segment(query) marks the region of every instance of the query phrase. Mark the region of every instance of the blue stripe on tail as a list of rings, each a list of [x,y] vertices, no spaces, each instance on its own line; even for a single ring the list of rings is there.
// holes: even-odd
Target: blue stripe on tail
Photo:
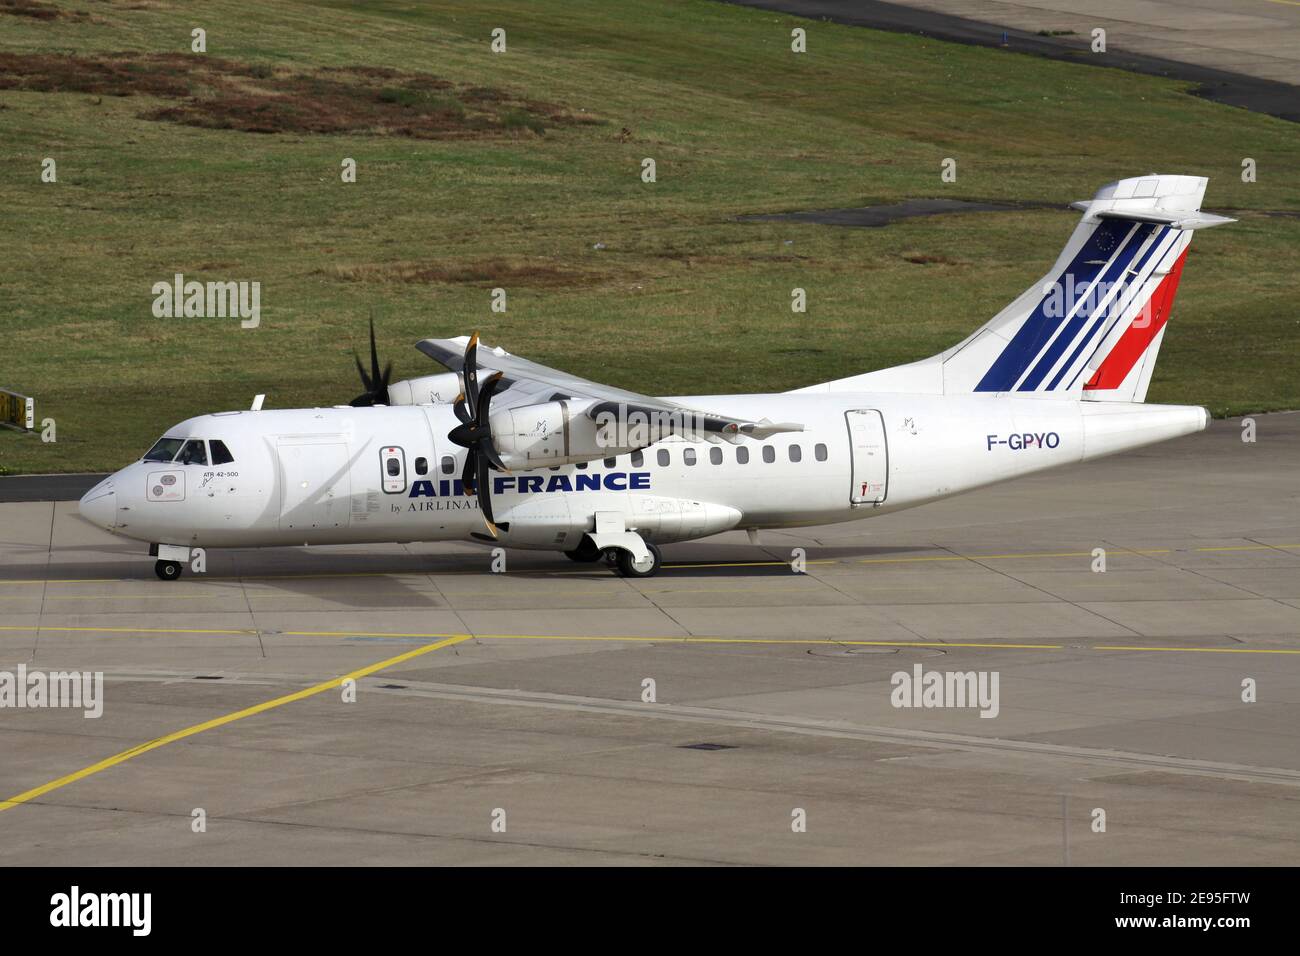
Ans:
[[[1131,235],[1125,248],[1080,298],[1077,311],[1018,387],[1017,391],[1034,391],[1051,370],[1064,351],[1076,338],[1115,282],[1122,281],[1128,267],[1124,260],[1136,257],[1143,243],[1157,227],[1143,224]]]
[[[1120,280],[1123,284],[1111,300],[1107,308],[1098,313],[1086,331],[1079,339],[1075,348],[1048,385],[1048,391],[1056,389],[1064,377],[1075,364],[1083,351],[1093,341],[1099,327],[1112,317],[1116,317],[1130,288],[1141,281],[1140,274],[1153,258],[1162,255],[1168,230],[1164,227],[1157,227],[1149,249],[1140,262],[1133,267],[1134,276],[1126,276]],[[1077,374],[1066,387],[1071,389],[1078,376]]]
[[[1047,315],[1052,295],[1045,295],[1022,325],[973,391],[1009,391],[1043,349],[1079,299],[1086,295],[1111,257],[1133,227],[1132,223],[1120,220],[1102,220],[1062,275],[1055,280],[1055,286],[1073,292],[1073,297],[1059,309],[1061,314]],[[1123,270],[1132,261],[1140,244],[1136,235],[1117,255],[1114,265]],[[1151,229],[1144,225],[1140,229]]]

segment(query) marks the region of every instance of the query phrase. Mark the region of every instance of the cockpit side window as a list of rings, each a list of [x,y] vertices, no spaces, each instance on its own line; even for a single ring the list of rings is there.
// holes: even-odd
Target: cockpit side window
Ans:
[[[142,461],[157,462],[171,462],[184,443],[184,439],[164,437],[157,442],[143,457]]]
[[[198,465],[207,466],[208,462],[206,447],[204,440],[200,439],[191,439],[186,441],[177,459],[177,463],[184,465]]]
[[[233,463],[234,459],[224,442],[220,440],[210,440],[209,444],[211,456],[211,463],[213,466]]]

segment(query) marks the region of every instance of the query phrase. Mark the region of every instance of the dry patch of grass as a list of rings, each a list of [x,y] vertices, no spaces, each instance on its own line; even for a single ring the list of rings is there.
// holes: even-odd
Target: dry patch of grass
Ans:
[[[941,254],[934,254],[915,252],[901,254],[901,258],[908,263],[926,265],[936,264],[941,265],[961,265],[963,263]]]
[[[175,100],[175,104],[144,112],[142,118],[200,127],[258,133],[367,133],[429,139],[466,138],[500,135],[544,135],[548,128],[601,122],[587,114],[573,114],[562,106],[526,98],[498,88],[450,82],[428,74],[364,66],[320,69],[302,72],[195,54],[120,54],[86,57],[39,54],[0,54],[0,88],[44,92],[72,92],[116,96],[143,95]]]
[[[420,262],[404,261],[333,266],[318,273],[333,278],[361,282],[429,284],[434,283],[459,284],[490,288],[515,286],[545,288],[596,285],[610,278],[602,273],[561,265],[544,258],[491,258],[477,260]],[[618,277],[625,280],[629,276],[623,270]]]
[[[0,0],[0,14],[6,14],[41,20],[69,19],[76,20],[86,20],[91,17],[87,12],[66,10],[41,0]]]

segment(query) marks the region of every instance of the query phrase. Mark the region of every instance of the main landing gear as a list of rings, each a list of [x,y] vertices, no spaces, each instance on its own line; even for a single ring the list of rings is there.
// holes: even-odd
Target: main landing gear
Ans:
[[[648,541],[644,544],[650,555],[638,561],[629,550],[615,548],[614,561],[616,572],[623,577],[634,578],[647,578],[655,575],[660,569],[662,565],[662,556],[657,546]]]
[[[617,574],[631,578],[643,578],[655,575],[662,566],[662,558],[657,546],[647,541],[636,531],[627,528],[624,515],[620,512],[597,512],[593,516],[594,530],[586,533],[575,551],[566,553],[574,561],[595,561],[594,555],[604,555],[607,562]]]
[[[589,537],[584,536],[578,548],[564,552],[565,556],[576,563],[593,563],[599,560],[604,553]]]
[[[655,575],[662,566],[662,556],[658,546],[648,541],[641,541],[647,554],[638,559],[629,548],[614,545],[601,548],[589,537],[584,537],[578,548],[564,552],[566,557],[578,563],[595,563],[603,558],[606,564],[618,575],[631,578],[646,578]]]

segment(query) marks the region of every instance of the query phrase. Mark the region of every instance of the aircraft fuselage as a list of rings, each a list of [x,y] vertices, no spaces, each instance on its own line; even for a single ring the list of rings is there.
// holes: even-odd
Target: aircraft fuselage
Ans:
[[[802,422],[806,430],[758,440],[716,443],[669,438],[638,452],[580,464],[493,474],[492,502],[503,546],[566,551],[576,546],[601,513],[621,515],[628,529],[655,543],[689,540],[736,528],[778,528],[837,523],[905,509],[1000,481],[1200,431],[1209,417],[1202,408],[989,395],[835,394],[683,396],[672,400],[739,418]],[[117,472],[82,499],[82,515],[119,535],[155,544],[205,548],[462,540],[486,531],[477,500],[460,486],[465,452],[445,438],[457,421],[448,405],[223,412],[189,419],[166,431],[169,438],[222,443],[232,462],[204,444],[204,463],[140,460]]]

